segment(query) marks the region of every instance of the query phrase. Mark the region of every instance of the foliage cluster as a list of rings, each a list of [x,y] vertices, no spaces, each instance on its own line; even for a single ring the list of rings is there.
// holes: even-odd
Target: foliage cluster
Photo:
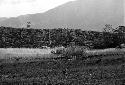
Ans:
[[[72,29],[64,28],[46,29],[30,29],[20,28],[4,27],[0,27],[0,47],[2,48],[6,48],[10,47],[15,48],[23,48],[21,47],[30,48],[42,48],[42,46],[55,47],[59,46],[63,46],[65,47],[73,45],[76,46],[85,46],[94,49],[112,48],[113,48],[123,43],[125,43],[125,28],[124,26],[120,26],[114,29],[111,25],[106,25],[104,29],[105,30],[101,32],[93,31],[84,31],[80,29]]]

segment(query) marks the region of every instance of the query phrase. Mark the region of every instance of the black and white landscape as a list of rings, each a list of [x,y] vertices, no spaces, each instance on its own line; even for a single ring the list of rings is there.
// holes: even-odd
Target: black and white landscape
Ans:
[[[124,8],[125,4],[124,0],[63,0],[53,1],[49,0],[1,0],[0,3],[0,64],[0,85],[61,85],[125,85],[125,28],[124,23],[125,25],[124,14],[125,12]],[[40,8],[49,7],[43,12],[38,11],[34,12],[31,10],[36,10],[35,8]],[[19,7],[23,5],[25,7]],[[28,10],[25,12],[22,10]],[[19,10],[16,8],[20,8]]]

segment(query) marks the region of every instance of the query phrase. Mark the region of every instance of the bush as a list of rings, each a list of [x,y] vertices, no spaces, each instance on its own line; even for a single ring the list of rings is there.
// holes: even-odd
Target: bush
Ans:
[[[78,46],[71,46],[73,47],[69,47],[64,50],[62,54],[64,57],[72,57],[74,56],[79,57],[77,56],[85,57],[86,56],[85,49],[87,48]]]
[[[56,54],[62,54],[64,52],[65,48],[57,48],[56,50],[52,50],[51,53]]]

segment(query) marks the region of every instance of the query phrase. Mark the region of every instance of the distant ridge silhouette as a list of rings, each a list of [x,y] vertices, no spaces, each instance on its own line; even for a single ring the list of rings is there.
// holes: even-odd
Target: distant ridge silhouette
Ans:
[[[24,15],[18,17],[1,20],[1,17],[0,20],[0,26],[20,27],[26,27],[26,22],[30,21],[31,23],[31,27],[34,28],[40,29],[51,28],[71,28],[75,29],[92,30],[101,30],[105,25],[106,24],[110,24],[114,26],[115,27],[120,26],[118,25],[123,25],[124,21],[124,15],[123,0],[93,0],[93,3],[92,0],[75,0],[77,1],[72,1],[59,6],[44,13],[38,13],[34,14]]]

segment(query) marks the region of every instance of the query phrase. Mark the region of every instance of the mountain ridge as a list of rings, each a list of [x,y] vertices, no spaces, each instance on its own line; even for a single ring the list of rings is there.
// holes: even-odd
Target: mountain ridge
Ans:
[[[24,15],[17,17],[15,17],[3,20],[1,21],[0,19],[0,25],[3,26],[18,27],[26,27],[27,22],[30,21],[32,25],[30,26],[35,29],[35,28],[39,29],[50,28],[71,28],[75,29],[92,30],[102,30],[102,29],[105,25],[106,24],[110,24],[116,27],[123,24],[124,15],[123,11],[122,0],[118,2],[117,0],[108,0],[113,3],[108,3],[108,1],[106,0],[103,1],[95,0],[92,3],[91,0],[78,0],[74,1],[68,2],[55,8],[49,10],[43,13],[39,13],[33,14]]]

